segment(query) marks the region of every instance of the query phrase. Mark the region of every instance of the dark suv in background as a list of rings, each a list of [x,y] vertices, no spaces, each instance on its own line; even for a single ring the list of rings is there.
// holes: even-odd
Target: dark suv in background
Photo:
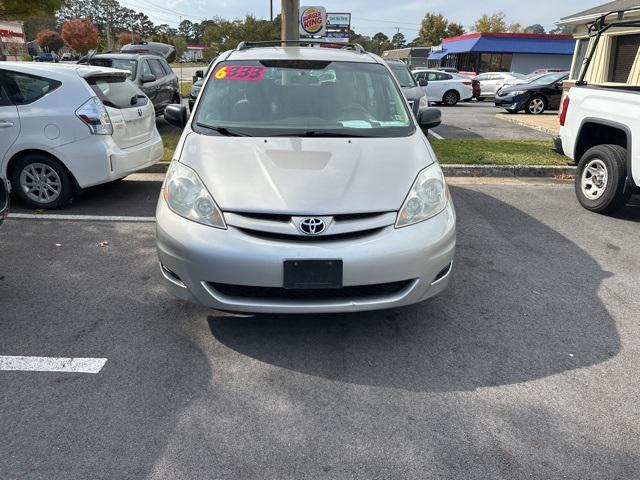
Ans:
[[[147,95],[153,104],[157,116],[162,115],[167,105],[181,102],[179,80],[165,59],[174,51],[173,46],[152,42],[140,42],[123,46],[120,53],[98,53],[81,58],[78,63],[108,67],[126,70],[130,72],[129,78]]]

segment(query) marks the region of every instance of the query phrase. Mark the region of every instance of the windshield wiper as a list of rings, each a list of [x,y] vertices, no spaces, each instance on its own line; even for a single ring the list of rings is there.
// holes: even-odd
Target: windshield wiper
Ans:
[[[329,138],[331,137],[340,138],[369,137],[365,135],[360,135],[353,133],[333,132],[329,131],[315,130],[308,130],[310,131],[296,132],[292,132],[281,134],[271,135],[277,137],[308,137]]]
[[[251,136],[242,132],[225,127],[217,126],[213,126],[205,124],[198,122],[196,125],[203,128],[217,132],[224,136],[239,137],[247,137]]]

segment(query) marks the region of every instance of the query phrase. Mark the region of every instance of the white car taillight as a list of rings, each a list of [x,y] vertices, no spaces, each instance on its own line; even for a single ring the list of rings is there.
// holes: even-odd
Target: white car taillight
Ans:
[[[113,127],[110,118],[106,109],[100,100],[96,97],[92,97],[80,107],[75,112],[78,118],[88,126],[92,134],[101,135],[111,135],[113,132]]]

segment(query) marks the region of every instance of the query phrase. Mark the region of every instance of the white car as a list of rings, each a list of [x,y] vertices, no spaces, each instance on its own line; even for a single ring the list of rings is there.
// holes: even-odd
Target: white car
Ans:
[[[0,62],[0,177],[8,177],[13,192],[25,203],[36,208],[57,208],[66,204],[80,189],[117,180],[157,162],[163,156],[163,144],[155,124],[155,115],[152,103],[127,77],[130,72],[108,68],[80,65],[56,65],[19,62]]]
[[[485,72],[474,78],[480,83],[481,94],[477,98],[478,100],[482,100],[495,97],[496,93],[506,84],[512,84],[523,77],[523,75],[519,74],[504,72]]]
[[[412,72],[417,81],[427,80],[428,84],[425,88],[427,95],[429,101],[433,103],[441,103],[447,106],[454,106],[460,101],[466,101],[472,99],[473,93],[472,82],[470,78],[457,74],[434,70],[419,69]]]

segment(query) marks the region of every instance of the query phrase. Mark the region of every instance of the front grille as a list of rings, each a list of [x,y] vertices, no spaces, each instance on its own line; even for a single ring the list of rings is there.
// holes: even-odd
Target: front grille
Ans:
[[[244,217],[256,220],[283,222],[289,222],[293,215],[283,214],[255,213],[253,212],[228,212]],[[366,213],[340,214],[334,215],[333,218],[336,222],[343,221],[358,220],[362,220],[376,217],[388,212],[364,212]],[[315,215],[306,215],[312,217]]]
[[[224,295],[231,297],[250,299],[279,300],[328,300],[351,299],[361,299],[371,297],[383,297],[393,295],[401,292],[410,286],[415,280],[405,280],[396,282],[372,285],[350,286],[333,289],[298,289],[292,290],[275,287],[242,286],[216,283],[207,283],[211,288]]]
[[[340,240],[350,240],[362,238],[370,236],[382,231],[385,227],[376,228],[358,231],[342,233],[333,235],[329,234],[321,235],[302,235],[295,233],[289,234],[261,231],[237,227],[236,228],[246,234],[256,238],[271,240],[280,240],[290,242],[298,242],[302,243],[335,241]]]

